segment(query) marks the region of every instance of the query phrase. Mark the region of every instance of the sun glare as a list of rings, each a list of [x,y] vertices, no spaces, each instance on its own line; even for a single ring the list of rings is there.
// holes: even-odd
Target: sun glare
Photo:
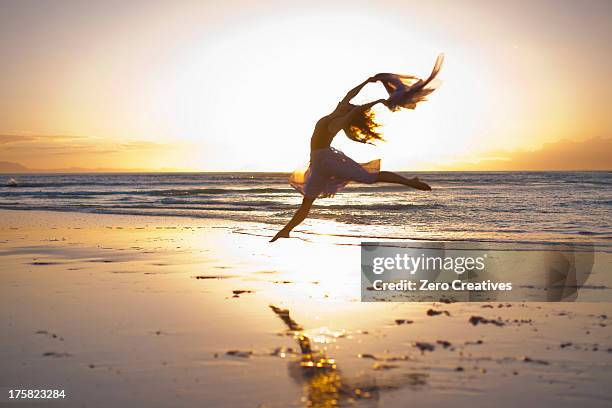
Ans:
[[[339,136],[333,144],[361,162],[382,157],[384,170],[418,170],[488,168],[486,158],[503,156],[518,166],[522,152],[549,149],[544,144],[604,137],[609,133],[609,91],[606,60],[599,57],[605,35],[587,34],[588,30],[565,30],[560,22],[510,18],[524,12],[506,3],[472,8],[453,3],[387,2],[348,7],[348,3],[288,5],[281,7],[247,1],[240,7],[207,1],[180,6],[129,7],[117,18],[110,9],[76,18],[85,8],[45,23],[4,27],[31,47],[22,48],[17,41],[5,51],[11,56],[3,66],[6,90],[1,106],[3,130],[10,144],[0,159],[37,169],[89,168],[213,171],[290,171],[308,159],[308,140],[317,120],[330,112],[347,91],[368,77],[382,71],[427,76],[439,52],[447,57],[438,77],[442,86],[414,110],[390,113],[380,106],[378,115],[387,141],[372,149]],[[380,84],[369,84],[354,102],[361,103],[386,95]],[[552,167],[589,168],[589,160],[569,166],[566,159],[554,158]],[[590,22],[595,33],[605,32],[605,27],[596,19]],[[562,13],[557,17],[571,25],[581,20]],[[517,24],[496,23],[502,14]],[[43,10],[25,7],[35,16]],[[50,147],[61,154],[45,154]],[[599,45],[585,48],[591,39]],[[480,166],[462,165],[481,161]]]
[[[481,114],[486,100],[486,75],[473,75],[478,68],[467,64],[468,59],[458,57],[464,50],[452,49],[442,40],[431,36],[417,26],[392,25],[387,17],[328,15],[296,18],[278,18],[245,25],[240,31],[232,30],[221,34],[212,42],[186,44],[184,53],[168,75],[170,84],[162,88],[156,99],[163,102],[159,112],[174,112],[176,133],[195,141],[201,141],[201,151],[194,152],[190,166],[197,168],[199,157],[206,156],[219,163],[206,163],[214,167],[268,170],[292,170],[301,159],[307,160],[309,138],[316,120],[329,112],[348,90],[364,79],[378,72],[399,72],[427,76],[438,52],[445,52],[447,57],[441,76],[443,86],[430,97],[431,102],[418,106],[418,115],[408,111],[395,115],[380,113],[388,143],[379,144],[379,152],[338,139],[336,145],[364,159],[373,154],[384,154],[388,165],[394,168],[410,168],[418,163],[469,150],[463,140],[475,131],[469,112]],[[381,85],[369,85],[355,101],[360,102],[383,95],[384,91]],[[457,108],[465,105],[469,94],[471,110]],[[257,152],[246,158],[243,152]],[[400,43],[389,38],[402,38]]]

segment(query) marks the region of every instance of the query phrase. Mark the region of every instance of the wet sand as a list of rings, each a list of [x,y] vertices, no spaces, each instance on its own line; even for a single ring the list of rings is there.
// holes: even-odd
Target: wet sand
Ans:
[[[14,406],[5,398],[9,389],[66,389],[64,401],[44,401],[45,406],[224,406],[239,407],[336,406],[534,406],[609,406],[612,395],[612,307],[611,303],[360,303],[359,247],[349,238],[296,234],[297,238],[269,244],[266,238],[274,233],[266,225],[206,220],[28,211],[0,211],[0,323],[3,329],[0,338],[0,406]],[[599,254],[598,265],[609,272],[610,256]]]

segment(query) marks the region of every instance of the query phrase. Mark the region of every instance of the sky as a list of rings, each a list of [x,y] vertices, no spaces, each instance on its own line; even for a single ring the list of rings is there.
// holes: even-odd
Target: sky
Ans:
[[[11,162],[35,169],[129,169],[205,171],[292,171],[308,161],[309,137],[317,120],[330,112],[349,89],[379,71],[427,76],[438,54],[445,53],[445,63],[439,76],[443,85],[413,111],[377,112],[387,141],[374,147],[357,144],[339,134],[333,144],[360,161],[382,158],[383,167],[390,170],[493,169],[612,169],[612,159],[600,153],[612,147],[612,52],[612,1],[408,1],[168,1],[57,1],[1,0],[0,9],[0,162]],[[385,95],[380,84],[371,84],[353,101],[362,102]],[[577,150],[600,155],[573,154]]]

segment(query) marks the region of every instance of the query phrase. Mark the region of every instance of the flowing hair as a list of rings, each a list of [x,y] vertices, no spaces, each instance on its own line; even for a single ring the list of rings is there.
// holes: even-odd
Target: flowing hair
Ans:
[[[375,113],[370,109],[366,109],[358,112],[352,119],[349,125],[346,126],[343,130],[348,138],[354,141],[367,144],[374,144],[375,141],[384,141],[382,134],[379,130],[381,126],[376,120]]]

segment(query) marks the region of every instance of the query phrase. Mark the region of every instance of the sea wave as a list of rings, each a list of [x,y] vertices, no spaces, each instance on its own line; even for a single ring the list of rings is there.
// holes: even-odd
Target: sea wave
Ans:
[[[612,217],[612,190],[604,186],[612,182],[611,172],[531,173],[527,172],[466,173],[438,172],[418,175],[432,185],[433,191],[425,193],[390,184],[361,185],[352,183],[341,193],[333,198],[316,201],[309,215],[309,219],[335,223],[338,230],[383,230],[402,235],[402,231],[412,231],[429,239],[444,237],[505,239],[516,240],[533,237],[543,240],[610,242],[612,233],[609,222]],[[251,221],[260,224],[283,224],[293,215],[301,200],[300,194],[287,185],[287,173],[192,173],[188,174],[153,174],[23,175],[15,176],[18,187],[0,186],[0,209],[94,212],[109,214],[154,215],[201,218],[220,218],[238,221]]]

